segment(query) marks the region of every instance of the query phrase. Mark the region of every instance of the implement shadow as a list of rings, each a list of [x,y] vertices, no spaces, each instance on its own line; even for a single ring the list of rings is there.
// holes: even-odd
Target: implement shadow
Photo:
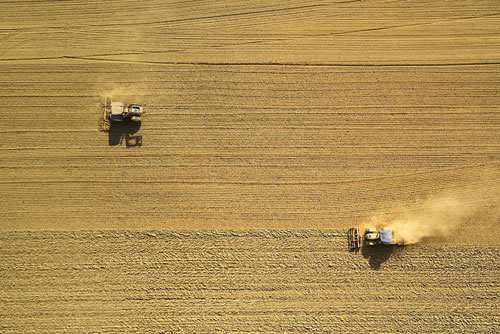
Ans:
[[[370,267],[374,270],[380,270],[381,265],[385,262],[396,252],[400,251],[405,247],[402,245],[379,245],[371,246],[363,245],[362,250],[361,248],[361,253],[363,257],[369,260]]]
[[[121,122],[111,122],[110,127],[108,134],[108,142],[109,146],[122,145],[124,139],[127,148],[137,146],[142,146],[142,136],[132,136],[140,130],[141,126],[141,122],[127,121]]]

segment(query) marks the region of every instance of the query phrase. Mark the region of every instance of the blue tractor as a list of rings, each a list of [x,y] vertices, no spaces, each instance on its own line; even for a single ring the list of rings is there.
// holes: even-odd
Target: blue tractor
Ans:
[[[120,122],[128,120],[136,122],[141,122],[141,117],[144,112],[143,106],[138,104],[131,104],[127,106],[121,102],[112,102],[111,104],[110,121]]]
[[[139,104],[127,104],[120,102],[112,102],[110,97],[107,97],[104,104],[104,112],[100,129],[106,132],[110,130],[111,122],[120,122],[129,121],[139,123],[142,121],[142,116],[145,112],[144,107],[146,106]]]
[[[382,244],[393,244],[392,231],[392,230],[385,229],[378,231],[375,229],[367,229],[365,230],[364,239],[364,244],[370,246]]]
[[[393,237],[393,231],[388,229],[383,229],[379,230],[375,229],[366,229],[363,236],[363,244],[367,246],[384,245],[391,245],[395,244]],[[350,250],[355,250],[361,248],[361,236],[359,228],[350,228],[348,231],[348,246]]]

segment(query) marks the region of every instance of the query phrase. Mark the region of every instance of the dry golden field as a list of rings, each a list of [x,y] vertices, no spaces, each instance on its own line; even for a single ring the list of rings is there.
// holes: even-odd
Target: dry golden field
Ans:
[[[411,246],[373,251],[365,249],[358,254],[346,252],[345,231],[268,231],[172,232],[147,231],[143,232],[8,232],[1,236],[3,260],[0,273],[2,333],[122,333],[126,332],[143,333],[257,332],[274,333],[338,332],[379,333],[393,332],[406,333],[498,333],[500,312],[498,308],[499,288],[500,262],[498,246]]]
[[[500,148],[500,4],[496,1],[220,1],[73,1],[0,1],[0,251],[0,333],[167,332],[410,332],[499,332]],[[427,222],[423,240],[412,246],[347,252],[345,229],[394,215]],[[129,134],[142,137],[142,146],[126,147],[127,128],[116,128],[108,133],[98,130],[105,96],[125,102],[145,103],[147,112],[142,125]]]

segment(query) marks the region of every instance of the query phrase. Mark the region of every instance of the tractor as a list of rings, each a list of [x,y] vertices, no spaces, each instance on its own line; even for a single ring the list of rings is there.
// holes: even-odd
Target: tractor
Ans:
[[[111,122],[124,122],[129,121],[139,123],[143,120],[141,116],[145,113],[144,105],[138,104],[127,104],[120,102],[112,102],[110,97],[107,97],[105,101],[101,127],[101,130],[108,132],[111,126]]]
[[[110,146],[121,145],[124,139],[127,148],[134,147],[138,147],[142,146],[142,135],[136,135],[141,126],[142,116],[145,112],[144,105],[138,104],[126,104],[122,102],[112,102],[111,97],[107,97],[104,103],[104,108],[102,117],[101,117],[99,126],[100,130],[108,133],[108,141]]]
[[[381,229],[379,230],[370,228],[365,230],[362,239],[359,228],[349,228],[347,236],[348,236],[348,246],[350,250],[358,250],[361,246],[361,238],[363,241],[363,245],[369,246],[384,245],[392,245],[397,244],[393,238],[393,231],[388,229]]]

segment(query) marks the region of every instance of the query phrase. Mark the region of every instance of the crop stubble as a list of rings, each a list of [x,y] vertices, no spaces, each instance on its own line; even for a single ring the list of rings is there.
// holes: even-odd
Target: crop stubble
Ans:
[[[0,1],[0,99],[2,106],[0,129],[0,227],[2,231],[1,330],[7,332],[124,331],[212,331],[216,330],[257,331],[387,331],[393,327],[407,332],[444,331],[498,332],[498,217],[480,212],[466,221],[461,233],[383,255],[346,253],[342,229],[363,221],[373,214],[404,211],[418,200],[445,191],[459,191],[464,201],[477,201],[474,189],[481,189],[485,206],[497,201],[500,137],[499,88],[500,30],[498,5],[491,1],[406,2],[372,1],[323,2],[277,1],[138,2],[126,1],[49,2]],[[101,104],[105,96],[148,104],[140,149],[108,145],[108,136],[97,129]],[[156,238],[142,232],[45,232],[51,230],[116,230],[139,229],[184,230],[258,230],[254,232],[153,232]],[[286,232],[261,230],[274,228],[325,230]]]
[[[440,190],[484,183],[484,187],[496,187],[480,178],[483,167],[497,168],[499,152],[499,122],[496,66],[481,66],[481,72],[467,67],[407,68],[321,68],[270,66],[266,67],[180,66],[165,68],[137,65],[21,65],[4,67],[2,98],[7,106],[0,127],[2,137],[1,212],[7,229],[82,228],[214,228],[317,227],[346,226],[378,210],[399,210],[415,199]],[[148,103],[148,112],[141,132],[144,144],[139,150],[108,145],[106,134],[96,131],[102,93],[119,86],[125,99]],[[133,77],[142,78],[133,84],[126,83]]]
[[[484,169],[499,170],[499,64],[500,54],[498,9],[491,1],[412,2],[330,1],[288,1],[286,5],[273,1],[214,1],[195,3],[152,1],[145,3],[125,0],[113,2],[1,2],[0,96],[3,106],[0,127],[1,190],[0,215],[3,229],[88,229],[165,228],[169,229],[346,227],[377,212],[405,210],[409,203],[444,189],[481,185],[495,187],[499,182],[479,178]],[[102,100],[104,96],[147,104],[148,113],[142,130],[143,148],[130,150],[107,146],[108,137],[97,128]]]

